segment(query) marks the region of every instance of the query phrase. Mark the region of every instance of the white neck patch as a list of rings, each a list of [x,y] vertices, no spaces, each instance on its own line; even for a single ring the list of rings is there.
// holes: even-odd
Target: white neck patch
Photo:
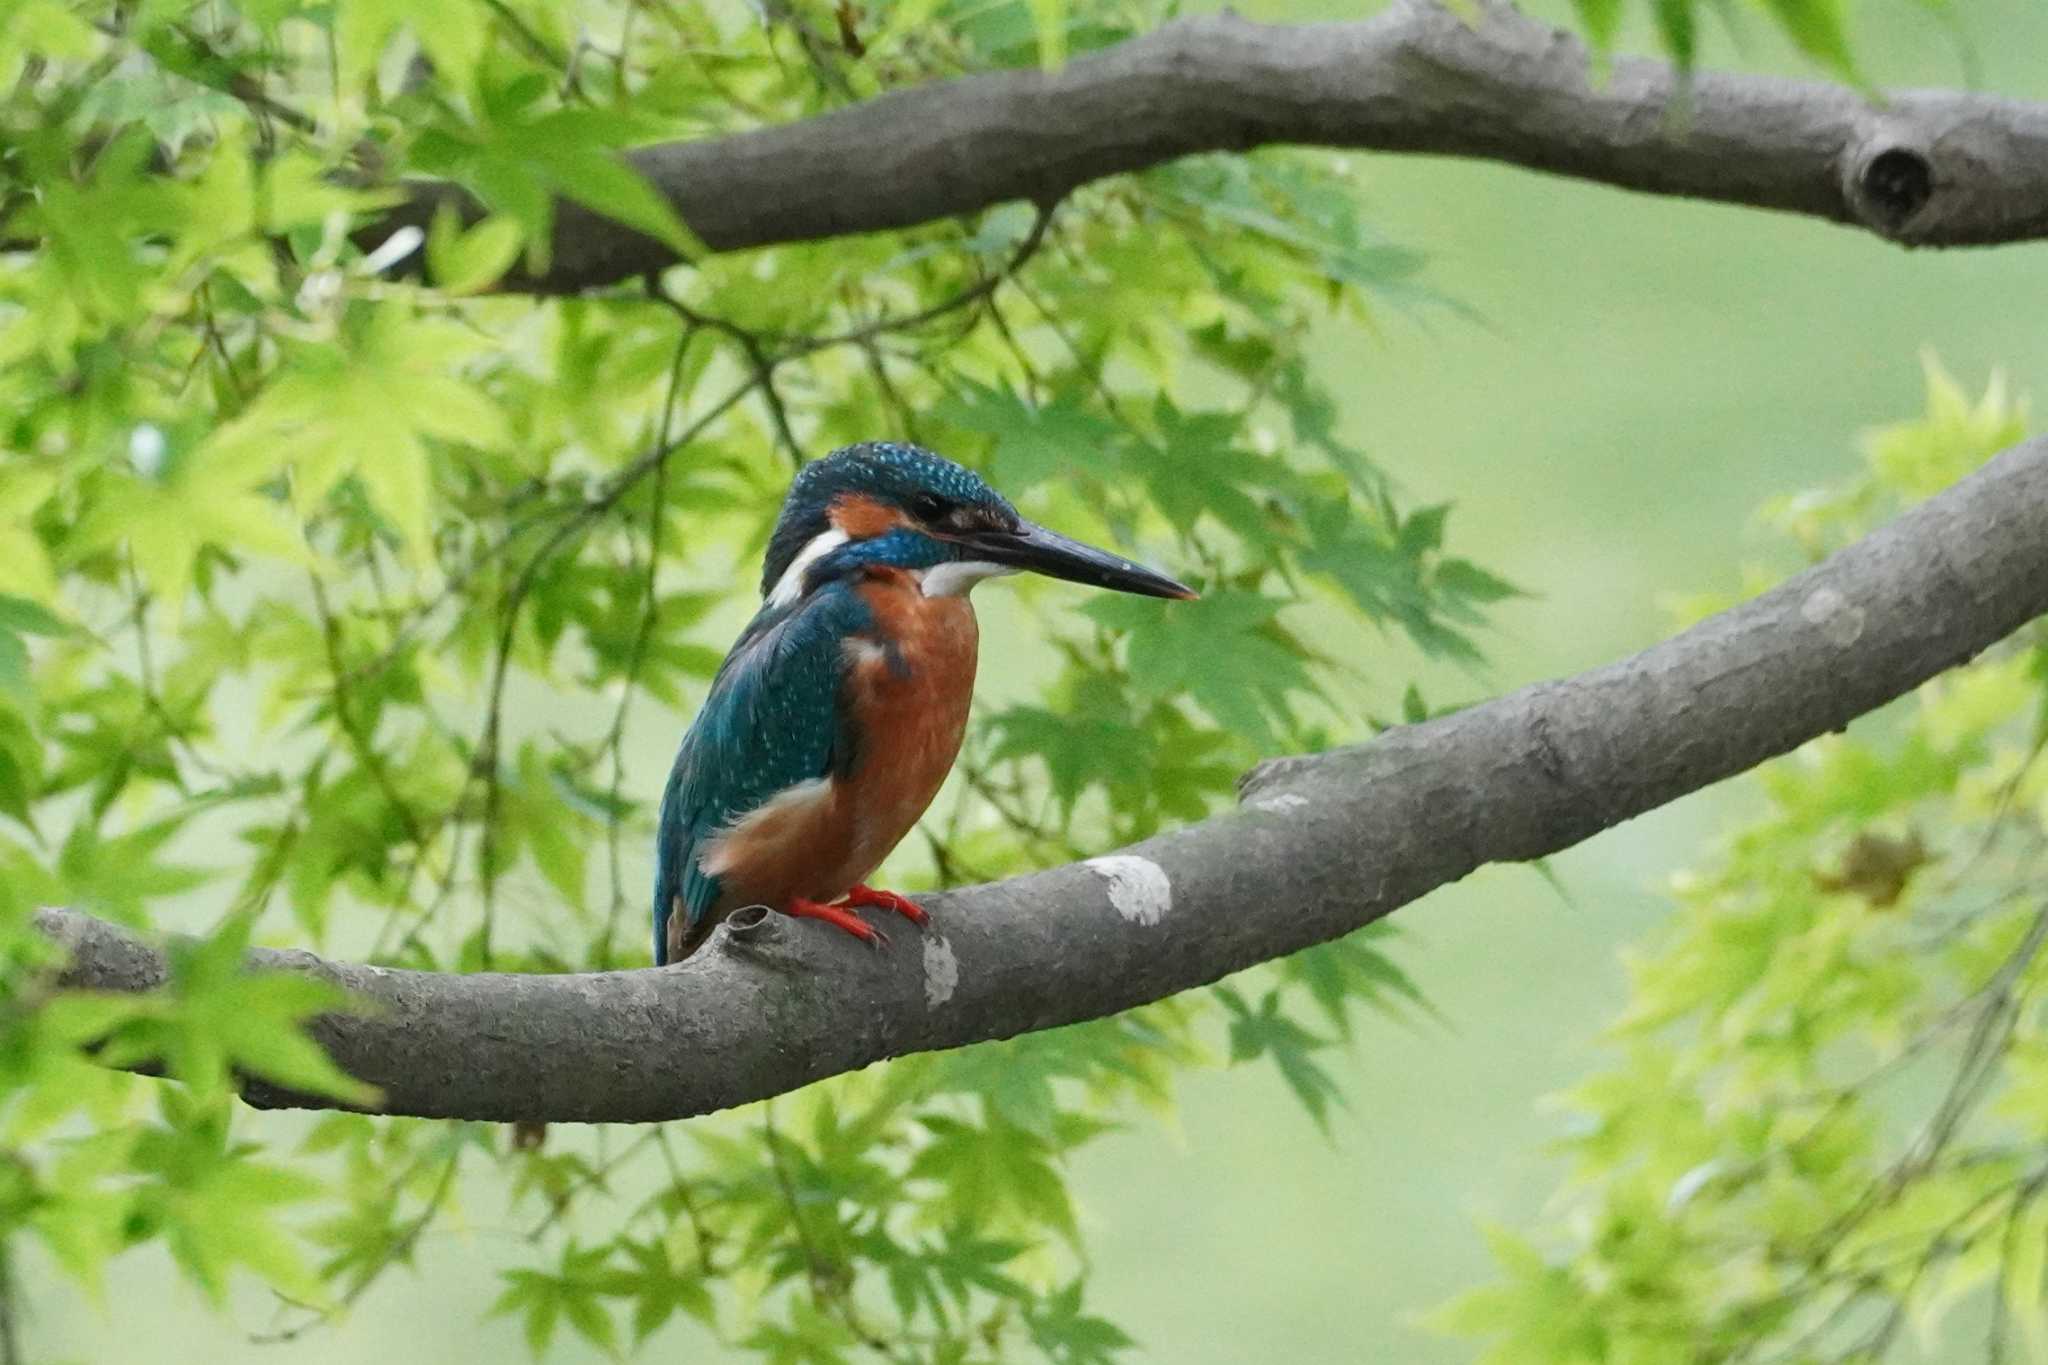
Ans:
[[[965,596],[977,583],[987,578],[1010,575],[1018,572],[1017,568],[986,561],[948,561],[924,570],[919,575],[922,594],[927,597]]]
[[[820,558],[848,542],[849,538],[844,532],[834,528],[821,533],[812,538],[792,560],[768,596],[767,601],[772,605],[779,607],[791,605],[802,595],[804,578],[809,567]]]

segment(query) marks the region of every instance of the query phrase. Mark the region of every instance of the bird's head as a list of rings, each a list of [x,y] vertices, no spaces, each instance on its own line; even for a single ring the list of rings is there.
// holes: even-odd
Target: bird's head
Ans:
[[[1010,503],[972,471],[920,447],[904,443],[872,442],[843,448],[807,465],[794,480],[768,545],[762,581],[763,595],[778,605],[796,601],[820,578],[864,564],[882,564],[918,573],[927,596],[962,594],[983,578],[1022,571],[1032,571],[1085,584],[1149,596],[1186,599],[1197,595],[1180,583],[1106,551],[1060,535],[1021,517]]]

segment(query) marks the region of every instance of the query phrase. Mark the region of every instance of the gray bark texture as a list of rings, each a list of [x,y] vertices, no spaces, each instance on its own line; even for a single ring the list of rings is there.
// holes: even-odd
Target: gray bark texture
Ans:
[[[878,952],[820,924],[743,911],[689,961],[670,968],[557,976],[443,975],[329,962],[299,951],[257,951],[252,969],[312,972],[356,993],[365,1011],[318,1020],[314,1033],[347,1071],[381,1088],[388,1112],[491,1120],[644,1121],[680,1118],[760,1099],[895,1055],[967,1044],[1111,1014],[1356,929],[1488,862],[1535,859],[1836,729],[1989,646],[2048,609],[2048,438],[2013,447],[1976,474],[1781,586],[1626,660],[1320,755],[1268,761],[1246,777],[1240,808],[1099,859],[926,899],[933,925],[923,936],[905,926]],[[163,957],[119,928],[70,911],[47,910],[40,925],[71,952],[68,985],[143,990],[163,980]],[[256,1104],[318,1104],[300,1097],[254,1092]]]
[[[1197,153],[1289,144],[1484,158],[1632,189],[1801,213],[1862,228],[1909,247],[2000,243],[2048,236],[2048,106],[1976,94],[1920,90],[1892,95],[1881,106],[1848,88],[1774,77],[1698,72],[1687,82],[1665,63],[1623,58],[1600,80],[1581,41],[1488,0],[1474,23],[1424,0],[1401,0],[1372,20],[1299,26],[1264,25],[1229,15],[1186,18],[1048,74],[1032,70],[983,74],[905,89],[795,124],[633,150],[629,158],[712,250],[722,251],[911,226],[1020,199],[1049,205],[1087,182]],[[672,249],[580,207],[561,204],[550,268],[507,287],[563,293],[645,275],[676,262]],[[443,201],[477,212],[458,188],[421,182],[408,201],[357,234],[369,246],[405,225],[423,226]]]

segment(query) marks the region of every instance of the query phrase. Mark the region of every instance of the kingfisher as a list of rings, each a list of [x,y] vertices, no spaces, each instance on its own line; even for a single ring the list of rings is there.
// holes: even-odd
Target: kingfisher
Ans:
[[[968,592],[984,579],[1028,570],[1092,586],[1161,598],[1190,599],[1197,594],[1171,578],[1026,520],[977,474],[920,446],[869,441],[840,449],[807,465],[794,479],[768,543],[761,581],[764,603],[728,653],[682,743],[664,792],[658,824],[653,916],[655,964],[681,962],[734,910],[747,904],[823,921],[873,945],[886,940],[856,909],[886,909],[924,926],[927,912],[907,897],[868,886],[866,880],[923,815],[955,761],[965,732],[977,659],[978,629]]]

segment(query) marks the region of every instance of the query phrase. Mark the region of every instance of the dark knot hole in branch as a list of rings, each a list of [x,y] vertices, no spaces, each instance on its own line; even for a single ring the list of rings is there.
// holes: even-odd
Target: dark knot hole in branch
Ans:
[[[725,924],[731,934],[741,937],[749,937],[755,935],[765,927],[772,912],[767,906],[755,904],[743,906],[735,910],[727,917]]]
[[[1860,178],[1860,186],[1864,200],[1886,228],[1895,230],[1904,225],[1927,203],[1933,191],[1933,171],[1925,157],[1914,151],[1895,146],[1877,154],[1866,163]]]

